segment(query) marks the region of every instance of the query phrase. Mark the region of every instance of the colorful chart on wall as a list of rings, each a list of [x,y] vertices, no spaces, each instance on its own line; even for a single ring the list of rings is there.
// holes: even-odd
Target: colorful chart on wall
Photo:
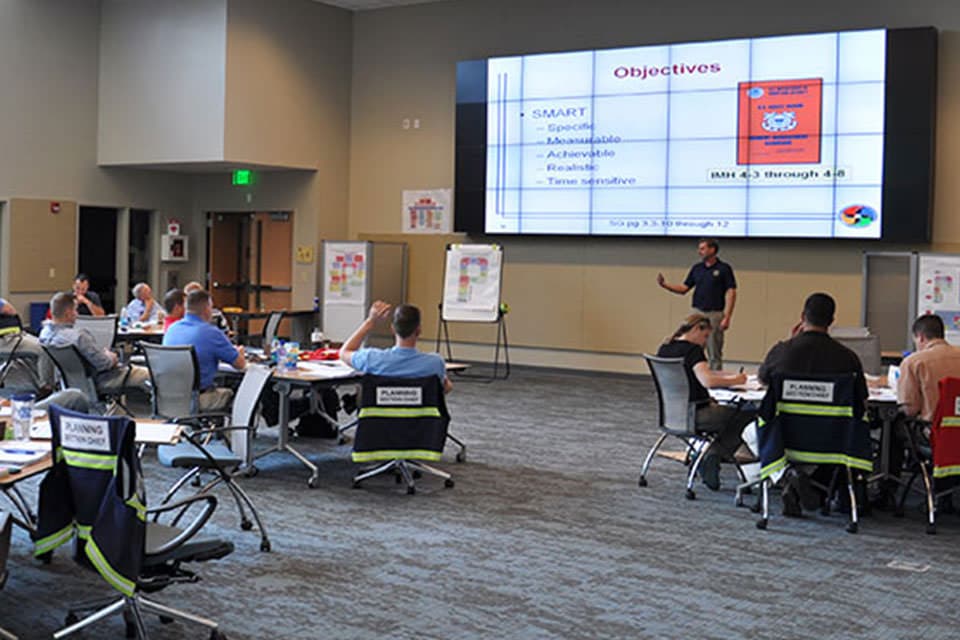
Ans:
[[[330,243],[326,246],[324,270],[324,304],[331,305],[363,306],[365,301],[367,269],[366,258],[366,243]]]
[[[442,312],[442,319],[446,321],[493,322],[499,318],[500,295],[502,272],[502,246],[493,244],[454,244],[447,247]]]
[[[948,255],[922,254],[919,257],[917,291],[917,313],[921,315],[928,314],[935,314],[941,317],[945,326],[947,340],[953,345],[960,345],[960,257]]]
[[[328,339],[337,342],[343,342],[365,318],[370,303],[369,296],[371,275],[370,270],[370,242],[346,242],[324,241],[322,250],[323,270],[323,279],[319,286],[322,303],[322,329]]]
[[[402,208],[402,228],[404,233],[450,233],[452,229],[452,188],[428,190],[404,190]]]

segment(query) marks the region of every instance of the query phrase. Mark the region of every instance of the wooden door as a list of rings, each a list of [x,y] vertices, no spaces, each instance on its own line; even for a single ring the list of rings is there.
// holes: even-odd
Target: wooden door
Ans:
[[[259,212],[251,216],[248,234],[250,246],[249,279],[252,285],[248,293],[247,308],[251,310],[267,311],[291,309],[292,289],[293,215],[289,212]],[[249,330],[250,334],[261,331],[263,321],[252,321]],[[279,335],[290,335],[289,321],[285,320],[279,330]]]
[[[248,213],[209,213],[208,217],[209,221],[208,281],[207,286],[213,295],[218,307],[238,307],[246,309],[246,294],[248,286],[247,271],[247,239]]]

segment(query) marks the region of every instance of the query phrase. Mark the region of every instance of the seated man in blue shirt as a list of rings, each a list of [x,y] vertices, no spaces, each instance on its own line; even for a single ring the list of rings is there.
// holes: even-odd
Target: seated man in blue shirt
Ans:
[[[157,303],[153,296],[151,287],[146,282],[141,282],[133,287],[132,292],[134,299],[130,301],[123,311],[123,315],[130,324],[138,323],[147,324],[154,324],[162,322],[163,318],[163,312],[159,303]]]
[[[224,410],[231,402],[233,395],[232,389],[214,387],[214,379],[221,361],[241,370],[247,366],[243,348],[233,346],[223,332],[210,324],[213,308],[212,298],[207,291],[201,289],[193,291],[187,295],[185,308],[186,312],[183,319],[171,325],[165,334],[163,341],[163,345],[192,345],[196,353],[199,369],[200,383],[199,410],[203,412]]]
[[[377,375],[411,378],[435,375],[442,381],[445,394],[454,387],[446,375],[444,359],[437,353],[423,353],[417,350],[416,346],[421,330],[421,318],[419,309],[412,305],[403,304],[397,307],[393,314],[392,327],[395,338],[395,344],[391,349],[361,348],[361,345],[378,320],[388,318],[392,307],[383,301],[377,301],[372,304],[368,316],[341,347],[340,354],[341,361],[360,371]]]

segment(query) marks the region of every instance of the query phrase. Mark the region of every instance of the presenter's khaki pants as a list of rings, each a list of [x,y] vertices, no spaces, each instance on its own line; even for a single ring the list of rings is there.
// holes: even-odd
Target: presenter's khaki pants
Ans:
[[[712,328],[706,347],[706,351],[710,369],[719,370],[722,368],[722,356],[724,340],[724,332],[720,327],[720,323],[723,317],[723,311],[703,311],[695,308],[696,312],[701,313],[709,318]]]

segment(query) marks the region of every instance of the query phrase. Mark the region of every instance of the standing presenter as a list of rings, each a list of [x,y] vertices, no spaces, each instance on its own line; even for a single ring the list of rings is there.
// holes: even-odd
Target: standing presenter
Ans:
[[[702,260],[692,266],[683,284],[668,284],[662,273],[658,273],[657,282],[660,287],[677,294],[682,295],[694,288],[692,304],[694,310],[708,317],[715,328],[710,335],[706,348],[710,369],[717,370],[722,369],[722,354],[725,332],[730,326],[736,300],[736,282],[732,267],[718,258],[719,245],[716,239],[700,239],[697,252]]]

